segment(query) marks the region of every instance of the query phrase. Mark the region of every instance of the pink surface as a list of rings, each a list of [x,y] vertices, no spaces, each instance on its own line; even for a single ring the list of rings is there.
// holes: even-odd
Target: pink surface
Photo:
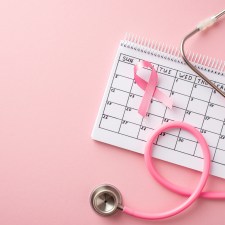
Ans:
[[[91,140],[90,135],[119,41],[124,35],[126,31],[146,36],[169,44],[178,45],[182,37],[200,20],[224,8],[224,0],[215,0],[161,1],[140,0],[136,1],[102,1],[42,0],[38,1],[30,0],[13,1],[9,0],[0,2],[0,194],[0,225],[49,225],[124,224],[163,224],[168,225],[172,224],[193,225],[222,224],[225,218],[225,201],[201,199],[192,207],[180,215],[168,220],[152,222],[137,219],[121,214],[108,218],[100,217],[93,212],[89,205],[89,194],[93,188],[100,183],[109,182],[118,187],[124,195],[124,202],[131,207],[148,212],[157,212],[174,207],[182,202],[184,198],[171,193],[159,185],[149,176],[144,164],[144,159],[142,155],[126,151]],[[225,59],[224,51],[225,20],[216,25],[211,31],[207,31],[193,39],[191,48],[198,52]],[[155,159],[156,168],[168,179],[184,186],[195,187],[200,177],[200,173],[176,166]],[[206,190],[225,190],[225,180],[211,177]]]

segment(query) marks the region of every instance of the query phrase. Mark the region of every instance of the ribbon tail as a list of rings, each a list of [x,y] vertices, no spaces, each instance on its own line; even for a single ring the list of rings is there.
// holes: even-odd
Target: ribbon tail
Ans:
[[[153,97],[157,99],[164,104],[169,108],[172,109],[173,103],[172,99],[158,89],[156,87],[155,93],[154,91],[154,95]]]
[[[155,89],[155,87],[151,85],[148,85],[146,89],[140,105],[138,111],[138,113],[142,115],[144,117],[145,117],[152,99]]]

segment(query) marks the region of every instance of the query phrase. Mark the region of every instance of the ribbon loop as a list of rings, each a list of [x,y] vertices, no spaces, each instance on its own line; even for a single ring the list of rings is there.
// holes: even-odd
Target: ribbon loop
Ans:
[[[158,75],[154,67],[150,62],[146,61],[141,61],[135,65],[134,68],[134,79],[138,86],[145,91],[140,105],[138,111],[143,117],[147,115],[146,114],[149,108],[151,100],[153,97],[157,99],[165,105],[171,109],[172,107],[172,99],[166,95],[157,88],[158,79]],[[143,79],[137,75],[137,71],[142,68],[146,67],[144,68],[149,68],[151,69],[151,73],[148,82],[147,82]]]

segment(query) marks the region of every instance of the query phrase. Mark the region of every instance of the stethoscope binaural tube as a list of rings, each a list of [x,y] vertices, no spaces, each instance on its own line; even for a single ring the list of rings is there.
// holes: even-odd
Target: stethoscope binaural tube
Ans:
[[[181,42],[180,49],[181,55],[184,60],[189,67],[196,73],[207,83],[221,95],[224,97],[225,97],[225,92],[224,92],[218,87],[209,79],[199,70],[190,62],[186,56],[184,48],[185,42],[191,37],[200,31],[201,31],[213,25],[218,19],[224,15],[225,15],[225,10],[222,11],[216,15],[209,18],[199,23],[194,30],[189,33],[185,36]]]
[[[111,185],[106,185],[100,186],[93,191],[91,195],[90,202],[94,210],[98,213],[105,216],[110,215],[116,213],[118,209],[127,214],[139,218],[144,219],[155,220],[168,218],[178,214],[186,209],[203,193],[202,191],[207,181],[209,175],[210,165],[210,154],[208,145],[205,140],[202,134],[196,129],[192,126],[186,123],[180,122],[168,122],[152,132],[146,144],[144,156],[146,165],[149,171],[160,183],[164,185],[168,188],[183,195],[189,195],[188,199],[183,203],[179,206],[171,210],[165,212],[159,213],[143,213],[122,205],[122,200],[121,195],[118,189]],[[193,193],[185,191],[180,187],[178,187],[169,182],[164,180],[157,172],[154,167],[152,163],[152,153],[155,139],[163,132],[175,128],[180,128],[185,130],[189,132],[196,138],[200,145],[203,152],[203,160],[204,162],[203,171],[199,182]],[[219,194],[220,198],[225,198],[225,193],[211,193],[212,195]]]

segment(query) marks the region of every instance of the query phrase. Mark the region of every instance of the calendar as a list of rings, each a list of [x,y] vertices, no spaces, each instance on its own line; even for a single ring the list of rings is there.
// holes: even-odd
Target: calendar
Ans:
[[[143,154],[144,149],[147,139],[153,130],[161,125],[170,121],[183,121],[192,125],[202,133],[209,145],[212,163],[211,174],[220,177],[225,178],[225,99],[215,91],[203,80],[193,72],[190,69],[176,52],[169,52],[162,48],[154,48],[148,44],[142,44],[129,40],[124,40],[120,43],[109,78],[92,134],[93,139]],[[200,146],[194,137],[186,131],[179,129],[174,129],[163,133],[155,140],[153,156],[157,158],[190,168],[201,171],[203,166],[202,152]],[[159,79],[157,88],[164,93],[172,98],[174,106],[170,109],[160,102],[153,98],[148,111],[144,118],[137,112],[144,92],[136,83],[134,79],[134,66],[141,60],[145,60],[151,62],[158,74]],[[225,92],[225,77],[221,70],[222,66],[217,63],[213,68],[206,65],[208,62],[203,63],[203,59],[198,59],[198,64],[195,59],[195,65],[211,80],[220,88]]]

